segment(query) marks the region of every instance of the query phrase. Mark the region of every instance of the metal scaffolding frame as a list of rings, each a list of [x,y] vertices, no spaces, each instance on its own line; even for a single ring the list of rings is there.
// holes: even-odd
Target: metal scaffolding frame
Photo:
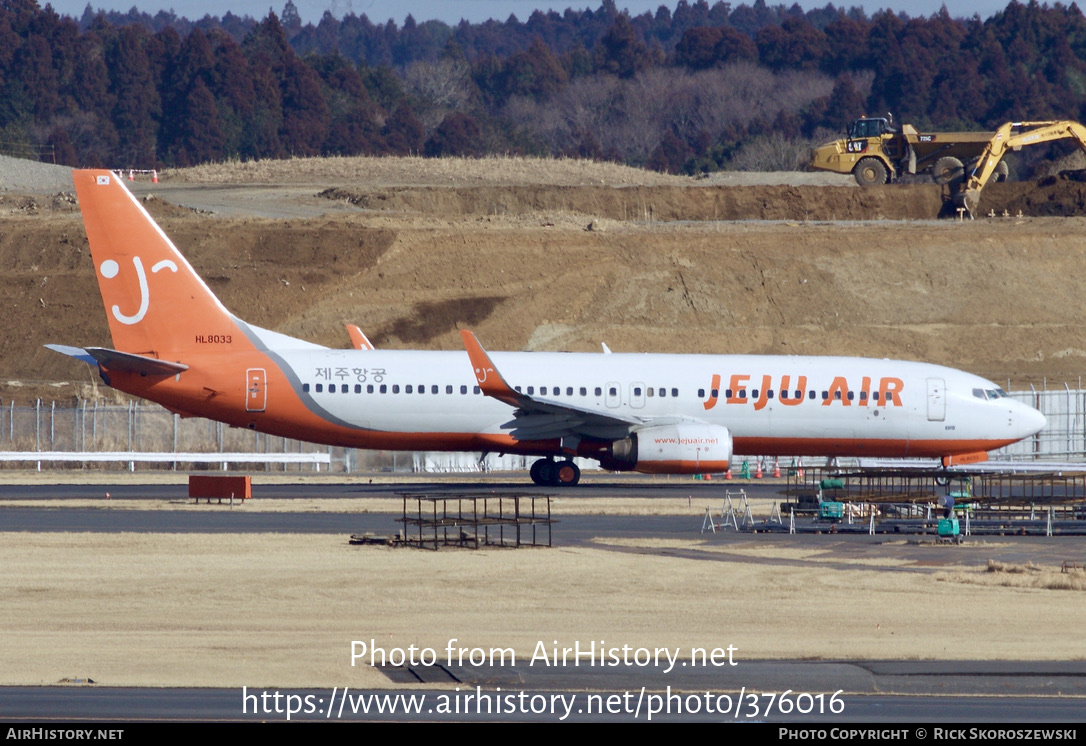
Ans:
[[[487,547],[552,547],[551,527],[554,521],[551,515],[551,496],[522,493],[488,494],[437,493],[424,495],[400,493],[403,503],[402,517],[397,520],[403,524],[402,544],[437,550],[443,545],[476,549]],[[413,500],[414,510],[409,511],[409,505]]]

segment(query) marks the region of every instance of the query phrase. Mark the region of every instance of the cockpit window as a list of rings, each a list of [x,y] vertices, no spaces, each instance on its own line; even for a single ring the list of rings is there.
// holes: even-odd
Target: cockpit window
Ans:
[[[974,388],[972,391],[973,396],[985,400],[994,400],[1002,398],[1008,398],[1009,396],[1006,392],[999,388],[993,389],[988,389]]]

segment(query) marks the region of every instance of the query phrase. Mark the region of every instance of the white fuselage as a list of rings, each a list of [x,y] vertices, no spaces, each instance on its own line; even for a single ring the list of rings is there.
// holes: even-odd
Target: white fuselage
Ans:
[[[991,395],[999,387],[977,376],[946,367],[920,363],[860,358],[727,355],[544,353],[491,353],[492,360],[509,385],[539,400],[625,417],[649,424],[698,421],[727,427],[734,437],[736,454],[932,456],[988,450],[1027,437],[1043,427],[1044,419],[1037,411],[1008,397]],[[480,393],[468,357],[464,352],[302,350],[272,352],[310,412],[346,428],[367,430],[379,441],[379,433],[415,434],[430,447],[440,447],[443,435],[505,434],[515,408]]]

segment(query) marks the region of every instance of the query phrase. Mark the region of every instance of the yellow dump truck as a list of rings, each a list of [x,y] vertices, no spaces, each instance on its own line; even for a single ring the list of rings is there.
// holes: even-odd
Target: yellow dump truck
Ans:
[[[905,174],[930,173],[937,184],[950,184],[962,181],[966,165],[975,162],[993,138],[993,132],[921,132],[907,123],[896,129],[888,119],[866,117],[853,121],[847,128],[847,138],[823,145],[812,151],[811,168],[844,174],[851,173],[862,187],[892,182]],[[999,181],[1007,177],[1007,165],[1001,162],[995,177]]]

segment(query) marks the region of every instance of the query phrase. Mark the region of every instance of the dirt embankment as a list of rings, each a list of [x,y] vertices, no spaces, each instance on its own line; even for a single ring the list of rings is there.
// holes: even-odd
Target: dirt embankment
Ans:
[[[894,186],[876,189],[837,187],[765,185],[757,186],[638,186],[614,188],[606,186],[430,187],[401,187],[384,189],[330,188],[320,194],[331,200],[345,200],[364,209],[443,216],[494,215],[508,216],[537,212],[563,212],[621,221],[848,220],[923,219],[938,217],[942,203],[940,187],[933,185]]]
[[[933,184],[893,185],[879,187],[759,185],[742,186],[644,185],[618,187],[585,185],[402,187],[377,188],[335,187],[321,191],[320,196],[337,201],[345,201],[367,210],[451,217],[486,215],[510,216],[534,213],[562,212],[623,221],[698,221],[779,220],[802,221],[917,220],[954,216],[954,209],[948,206],[949,190]],[[984,189],[977,216],[989,214],[1034,217],[1086,215],[1086,183],[1051,177],[1038,182],[992,184]]]
[[[1077,276],[1086,254],[1086,219],[1050,219],[838,224],[740,223],[638,224],[603,219],[590,231],[581,220],[518,216],[453,220],[340,217],[301,221],[225,220],[191,214],[160,221],[229,308],[253,323],[330,346],[348,346],[343,323],[358,323],[380,348],[460,349],[458,328],[471,327],[491,349],[598,350],[601,340],[617,351],[866,355],[920,359],[977,371],[998,381],[1075,380],[1086,365],[1086,310]],[[0,229],[0,264],[8,280],[0,290],[0,304],[10,321],[3,331],[4,379],[92,383],[90,368],[41,348],[45,342],[109,345],[109,334],[77,214],[9,218]],[[25,400],[30,390],[9,387],[1,396]],[[48,390],[58,399],[78,393],[78,387]]]
[[[348,346],[343,323],[358,323],[381,348],[461,349],[457,329],[470,326],[491,349],[598,350],[601,340],[617,351],[866,355],[919,359],[972,370],[1002,382],[1076,381],[1086,365],[1086,308],[1078,282],[1086,248],[1086,218],[979,219],[972,222],[913,220],[938,214],[942,194],[936,186],[895,185],[874,189],[805,186],[593,185],[588,176],[573,184],[410,186],[407,182],[379,187],[340,186],[325,195],[367,208],[309,219],[221,218],[149,199],[148,208],[228,307],[253,323],[333,347]],[[110,345],[109,336],[77,207],[65,196],[30,198],[0,195],[0,264],[7,280],[0,288],[0,305],[8,322],[1,329],[0,397],[62,399],[93,392],[96,378],[88,367],[43,349],[43,344]],[[1045,185],[999,184],[987,188],[981,210],[1010,213],[1085,202],[1083,184],[1058,180]],[[272,185],[244,189],[244,201],[286,199]],[[214,199],[229,200],[230,186],[219,186]],[[298,195],[297,183],[282,194]]]

